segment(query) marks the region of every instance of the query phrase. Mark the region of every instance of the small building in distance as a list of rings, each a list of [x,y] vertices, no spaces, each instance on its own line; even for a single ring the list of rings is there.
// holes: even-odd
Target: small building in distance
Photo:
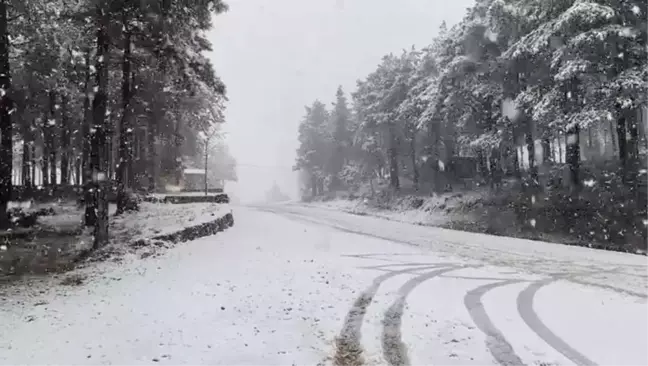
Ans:
[[[205,187],[205,170],[196,168],[186,168],[183,170],[182,189],[185,191],[204,191]],[[225,179],[219,179],[212,174],[209,174],[207,178],[207,184],[208,190],[215,190],[217,189],[224,190]]]

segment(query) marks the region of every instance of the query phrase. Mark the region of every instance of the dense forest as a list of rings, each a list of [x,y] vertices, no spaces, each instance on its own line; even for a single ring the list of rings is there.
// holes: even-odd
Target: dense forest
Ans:
[[[374,71],[359,81],[349,101],[340,87],[331,109],[318,100],[308,107],[298,130],[300,145],[295,166],[304,175],[303,196],[309,198],[367,187],[368,196],[406,194],[425,196],[461,191],[490,190],[494,199],[505,197],[496,204],[513,206],[521,223],[543,218],[552,229],[572,233],[577,225],[581,238],[615,242],[646,241],[646,136],[648,81],[646,2],[634,0],[477,0],[460,23],[449,28],[443,24],[429,45],[384,56]]]
[[[85,189],[86,225],[95,225],[95,242],[107,241],[107,193],[113,190],[117,192],[117,213],[124,209],[126,192],[133,190],[156,191],[179,181],[183,165],[190,165],[195,161],[201,168],[207,147],[226,152],[209,140],[224,118],[225,88],[205,54],[212,48],[204,33],[211,27],[212,16],[227,10],[227,6],[219,0],[0,0],[0,83],[2,88],[0,110],[0,227],[9,227],[7,205],[9,201],[30,199],[38,192],[46,191],[51,194],[73,187]]]

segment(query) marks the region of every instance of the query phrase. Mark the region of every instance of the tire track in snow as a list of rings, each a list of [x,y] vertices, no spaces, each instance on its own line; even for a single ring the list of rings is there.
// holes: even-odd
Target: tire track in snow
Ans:
[[[387,280],[398,275],[407,274],[417,270],[426,269],[430,269],[450,266],[447,264],[437,264],[405,269],[396,271],[381,275],[375,278],[370,286],[361,293],[359,297],[355,300],[351,308],[347,313],[342,330],[336,340],[336,349],[334,359],[335,365],[355,366],[364,364],[363,353],[363,349],[361,343],[361,329],[368,306],[370,305],[381,284]]]
[[[525,365],[520,358],[515,352],[513,348],[499,329],[493,324],[484,307],[482,301],[483,296],[489,291],[495,288],[521,282],[521,280],[506,280],[500,282],[492,283],[478,287],[467,292],[464,298],[464,304],[477,328],[486,335],[486,344],[491,354],[500,365],[509,366],[516,365]]]
[[[460,266],[454,266],[454,267],[442,269],[422,274],[409,280],[398,290],[399,296],[392,304],[384,314],[383,323],[382,343],[383,355],[391,366],[406,366],[410,364],[406,346],[402,341],[401,327],[402,323],[402,318],[408,295],[418,286],[425,281],[438,276],[444,273],[468,267]]]
[[[549,329],[538,316],[533,307],[534,299],[538,290],[547,285],[561,279],[559,278],[553,278],[532,283],[526,288],[520,292],[517,298],[517,308],[520,315],[529,328],[554,349],[562,354],[577,365],[582,366],[596,365],[597,364],[572,347],[565,341]]]

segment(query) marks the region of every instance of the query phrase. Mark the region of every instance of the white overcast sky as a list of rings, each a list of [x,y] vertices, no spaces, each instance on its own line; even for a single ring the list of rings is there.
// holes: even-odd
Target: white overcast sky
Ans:
[[[217,72],[227,86],[229,100],[226,113],[227,142],[238,163],[239,183],[228,184],[225,190],[244,200],[260,200],[275,180],[287,194],[296,195],[296,180],[290,169],[294,162],[297,145],[297,127],[304,113],[304,106],[318,99],[326,103],[332,102],[337,86],[341,84],[347,93],[354,89],[356,80],[373,71],[383,55],[416,45],[418,49],[430,43],[444,19],[450,26],[460,20],[474,0],[225,0],[231,6],[229,11],[216,17],[213,30],[209,36],[215,49],[211,56]]]

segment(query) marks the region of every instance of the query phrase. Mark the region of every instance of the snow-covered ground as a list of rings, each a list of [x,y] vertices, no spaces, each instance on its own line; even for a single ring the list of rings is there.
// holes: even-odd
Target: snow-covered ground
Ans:
[[[112,218],[113,235],[127,237],[133,240],[149,238],[159,235],[169,234],[187,227],[199,225],[208,222],[213,221],[231,211],[231,207],[225,204],[209,203],[175,204],[155,203],[141,202],[139,212],[127,213],[119,217]]]
[[[22,242],[15,242],[0,246],[0,281],[6,272],[22,274],[27,273],[42,273],[56,271],[64,267],[69,267],[71,261],[93,246],[92,229],[83,229],[83,208],[72,202],[42,204],[32,206],[26,205],[20,206],[24,209],[32,210],[52,207],[57,214],[48,216],[40,216],[38,220],[39,230],[45,230],[33,240]],[[116,205],[109,205],[110,244],[100,251],[101,257],[110,256],[121,256],[137,252],[141,248],[133,248],[129,245],[141,239],[151,239],[161,235],[171,234],[186,228],[199,225],[216,220],[232,210],[229,205],[212,203],[177,204],[153,203],[141,202],[139,211],[128,213],[115,217]],[[157,254],[157,246],[149,246],[147,255]]]
[[[66,287],[54,285],[57,278],[24,286],[0,288],[0,358],[0,364],[140,364],[306,365],[339,363],[377,365],[497,365],[648,364],[645,345],[648,341],[646,257],[425,227],[297,205],[281,205],[252,208],[235,208],[236,225],[223,233],[175,247],[160,257],[105,264],[79,271],[88,278],[82,286]]]
[[[327,201],[315,202],[303,205],[309,207],[324,208],[361,215],[369,215],[391,220],[420,225],[445,225],[449,220],[449,214],[438,207],[445,202],[435,197],[426,197],[423,207],[417,208],[412,208],[409,202],[401,202],[404,204],[394,206],[383,210],[373,207],[362,199],[351,200],[347,199],[338,199]]]
[[[153,197],[159,199],[163,199],[168,196],[205,196],[205,195],[204,191],[199,191],[191,192],[179,191],[181,192],[159,193],[152,193],[148,196]],[[225,192],[218,192],[220,193],[212,192],[208,192],[207,196],[213,196],[222,194]]]

